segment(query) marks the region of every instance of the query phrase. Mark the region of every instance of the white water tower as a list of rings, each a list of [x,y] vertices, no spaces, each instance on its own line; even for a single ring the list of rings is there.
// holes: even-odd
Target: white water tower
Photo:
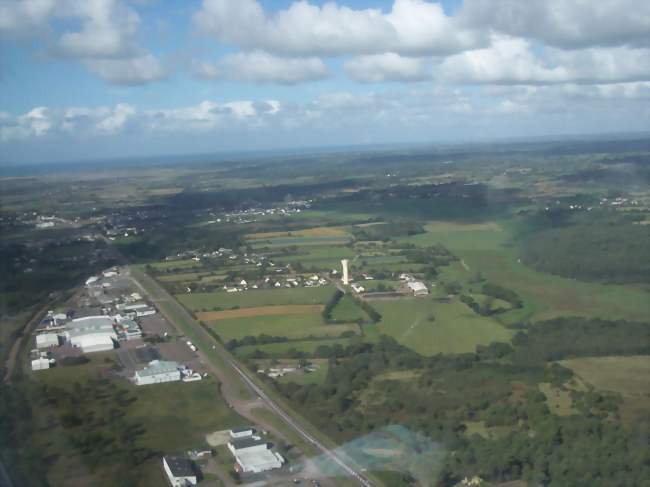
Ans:
[[[349,262],[347,259],[343,259],[342,261],[341,259],[342,269],[342,281],[344,285],[348,285],[349,284],[348,263]]]

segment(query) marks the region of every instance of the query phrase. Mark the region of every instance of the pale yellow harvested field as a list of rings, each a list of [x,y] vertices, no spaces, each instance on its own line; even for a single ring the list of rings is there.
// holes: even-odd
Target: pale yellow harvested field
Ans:
[[[254,233],[246,235],[245,238],[250,240],[289,237],[341,237],[349,235],[342,227],[317,227],[308,229],[280,232],[274,232]]]
[[[497,222],[469,223],[458,223],[442,221],[430,221],[423,226],[429,232],[435,233],[436,232],[451,232],[474,231],[484,231],[488,230],[497,231],[503,231],[502,227]]]
[[[221,311],[203,312],[197,313],[197,319],[204,321],[215,321],[224,319],[240,318],[262,316],[285,315],[295,315],[315,313],[321,313],[324,307],[323,305],[278,305],[274,306],[265,306],[228,310]]]

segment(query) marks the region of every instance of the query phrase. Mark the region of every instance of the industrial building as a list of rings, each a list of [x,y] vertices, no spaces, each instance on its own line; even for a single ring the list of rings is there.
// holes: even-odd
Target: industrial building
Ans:
[[[59,345],[59,337],[57,333],[43,333],[36,335],[36,347],[39,349],[47,348]]]
[[[235,458],[235,469],[240,473],[259,473],[281,467],[284,462],[284,458],[278,453],[270,450],[266,441],[252,437],[231,440],[228,444],[229,449]]]
[[[130,340],[140,338],[142,337],[142,331],[139,325],[134,321],[130,319],[126,318],[120,318],[115,326],[116,332],[119,340]]]
[[[411,282],[407,282],[407,285],[409,289],[410,289],[414,296],[421,296],[428,295],[429,293],[428,289],[425,284],[420,281],[409,281]]]
[[[49,369],[51,365],[54,361],[52,359],[52,361],[46,358],[41,357],[41,358],[36,359],[31,361],[31,367],[32,371]]]
[[[89,353],[110,350],[114,348],[118,338],[114,328],[114,320],[112,317],[101,315],[103,316],[89,316],[72,320],[67,326],[67,330],[65,334],[67,338],[73,346],[78,347],[85,353]]]
[[[234,428],[229,431],[230,437],[234,439],[238,439],[250,437],[254,434],[254,429],[250,427],[241,427],[239,428]]]
[[[184,457],[166,456],[163,459],[163,468],[172,486],[173,487],[183,487],[197,485],[197,476],[193,465],[191,461]]]
[[[180,370],[181,366],[176,362],[168,361],[153,360],[142,370],[136,371],[133,380],[136,385],[145,385],[157,383],[161,383],[181,380],[181,374]]]

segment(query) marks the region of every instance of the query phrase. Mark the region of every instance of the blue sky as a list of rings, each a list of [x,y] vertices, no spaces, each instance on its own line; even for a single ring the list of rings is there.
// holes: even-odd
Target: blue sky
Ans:
[[[180,2],[148,0],[4,0],[0,8],[0,163],[12,164],[186,153],[377,143],[467,141],[534,135],[643,131],[650,129],[650,92],[650,3],[638,0],[602,0],[596,5],[577,0],[396,0],[392,1],[342,0],[338,2],[279,0],[191,0]]]

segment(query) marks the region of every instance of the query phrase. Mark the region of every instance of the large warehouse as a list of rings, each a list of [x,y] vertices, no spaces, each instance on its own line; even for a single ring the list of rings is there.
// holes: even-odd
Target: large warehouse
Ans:
[[[177,362],[167,361],[153,360],[144,369],[135,372],[133,379],[136,385],[144,385],[181,380],[180,366]]]
[[[72,345],[80,348],[85,353],[89,353],[110,350],[114,348],[118,338],[114,328],[114,321],[112,317],[106,316],[89,316],[72,320],[67,326],[66,336]]]
[[[263,440],[252,437],[250,438],[236,439],[232,440],[228,443],[228,447],[235,458],[235,469],[241,473],[259,473],[270,470],[280,468],[284,462],[284,458],[279,453],[271,451],[267,442]]]

